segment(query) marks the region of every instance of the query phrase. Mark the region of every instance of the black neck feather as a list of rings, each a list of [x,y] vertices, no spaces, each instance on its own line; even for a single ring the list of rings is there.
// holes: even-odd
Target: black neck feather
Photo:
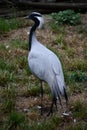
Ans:
[[[30,31],[29,40],[29,52],[31,49],[32,41],[32,37],[36,29],[39,25],[39,21],[36,19],[35,18],[35,23],[31,29]]]

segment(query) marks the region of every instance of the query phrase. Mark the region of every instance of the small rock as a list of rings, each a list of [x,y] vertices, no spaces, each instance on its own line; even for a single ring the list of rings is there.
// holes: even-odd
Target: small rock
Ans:
[[[29,32],[27,32],[27,35],[29,35]]]
[[[43,108],[41,106],[37,106],[38,110],[39,109]]]
[[[10,48],[9,47],[9,45],[6,45],[6,49]]]
[[[24,108],[24,112],[29,112],[29,109]]]
[[[65,113],[64,111],[63,116],[69,116],[69,113]]]
[[[74,123],[78,122],[75,120],[77,119],[72,120],[74,121]]]

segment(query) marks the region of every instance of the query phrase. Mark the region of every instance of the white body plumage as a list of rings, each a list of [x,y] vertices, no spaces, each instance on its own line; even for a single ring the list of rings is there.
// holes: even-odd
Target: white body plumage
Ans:
[[[32,44],[31,49],[28,56],[28,60],[29,66],[33,74],[36,75],[39,79],[44,81],[48,83],[51,89],[51,90],[53,94],[53,89],[55,92],[55,94],[57,90],[55,89],[59,89],[58,91],[60,90],[61,93],[64,97],[64,89],[65,85],[63,73],[61,64],[59,58],[51,51],[47,48],[37,41],[35,34],[33,34],[32,40]],[[57,98],[57,93],[56,96]],[[55,86],[53,85],[55,84]],[[54,86],[54,89],[53,87]]]
[[[55,104],[57,108],[56,102],[57,96],[59,99],[61,105],[61,95],[65,97],[66,101],[68,100],[66,92],[66,88],[65,85],[63,72],[61,64],[59,59],[54,53],[39,42],[36,38],[35,32],[36,28],[40,28],[42,27],[44,22],[43,18],[41,14],[36,12],[34,12],[32,13],[28,16],[25,18],[29,19],[28,18],[34,21],[35,23],[32,27],[30,31],[29,42],[29,48],[28,63],[32,73],[36,76],[42,81],[40,82],[44,81],[47,82],[50,87],[53,97],[52,104],[50,108],[50,110],[49,115],[52,112],[53,104]],[[41,84],[42,97],[43,95],[43,88]]]

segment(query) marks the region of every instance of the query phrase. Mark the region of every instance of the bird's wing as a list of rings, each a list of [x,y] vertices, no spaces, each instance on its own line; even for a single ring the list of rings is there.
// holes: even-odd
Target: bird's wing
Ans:
[[[59,59],[54,53],[50,53],[49,58],[51,66],[56,76],[57,75],[61,75],[62,67],[62,66]]]
[[[65,85],[63,72],[61,63],[58,57],[53,53],[50,58],[50,60],[53,71],[54,72],[57,83],[57,85],[59,89],[61,94],[64,95],[64,91]]]
[[[48,62],[44,53],[39,53],[39,51],[38,51],[36,52],[35,52],[28,57],[29,66],[33,74],[35,75],[42,80],[45,80],[45,74],[49,64],[48,63]]]

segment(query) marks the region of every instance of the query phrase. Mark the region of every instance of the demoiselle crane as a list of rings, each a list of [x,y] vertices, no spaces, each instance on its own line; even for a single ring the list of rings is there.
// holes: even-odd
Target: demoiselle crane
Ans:
[[[61,100],[61,96],[64,96],[66,100],[67,103],[68,99],[66,91],[66,87],[65,83],[64,78],[62,67],[59,59],[53,52],[40,43],[37,39],[35,34],[35,30],[38,28],[42,28],[43,24],[44,24],[44,20],[41,14],[37,12],[32,12],[30,15],[25,17],[26,19],[30,19],[34,21],[34,25],[32,27],[30,31],[29,40],[29,48],[28,63],[31,71],[34,75],[40,79],[41,83],[41,94],[43,99],[43,89],[42,82],[45,81],[49,86],[51,90],[53,98],[52,96],[52,103],[50,107],[50,111],[49,111],[48,115],[53,112],[53,106],[55,103],[56,109],[57,107],[57,98],[58,98],[61,105],[62,105]],[[41,103],[41,108],[42,106],[42,101]],[[41,115],[42,113],[42,108],[41,110]]]

